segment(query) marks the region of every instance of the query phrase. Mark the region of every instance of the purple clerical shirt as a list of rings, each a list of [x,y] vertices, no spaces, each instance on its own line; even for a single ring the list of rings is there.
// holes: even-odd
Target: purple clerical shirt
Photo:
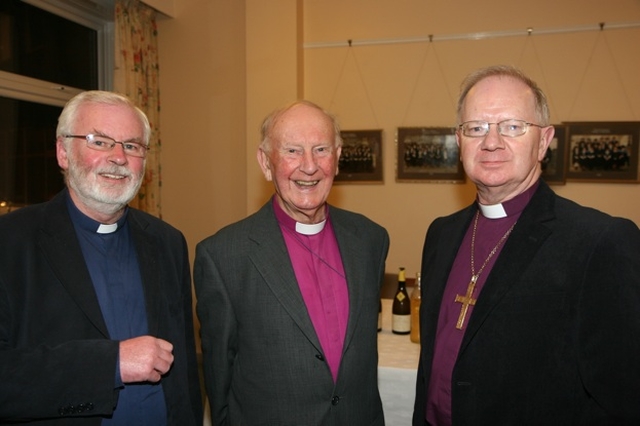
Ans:
[[[303,299],[322,348],[323,352],[335,383],[338,374],[346,332],[349,310],[349,297],[345,273],[337,242],[329,216],[328,206],[325,224],[307,225],[298,223],[286,214],[274,199],[273,205],[275,213],[283,235]]]
[[[469,305],[463,325],[461,329],[455,328],[463,305],[455,300],[457,295],[465,296],[472,276],[471,265],[471,243],[473,231],[473,220],[461,244],[451,269],[445,289],[440,309],[436,334],[431,373],[427,392],[426,419],[431,426],[447,426],[452,424],[451,410],[452,406],[451,394],[453,369],[457,359],[462,340],[473,311],[473,305]],[[499,218],[489,218],[480,213],[478,219],[475,242],[474,267],[476,275],[490,253],[502,237],[518,219],[539,185],[535,185],[512,199],[501,204],[507,216]],[[489,274],[504,245],[505,240],[487,263],[477,280],[472,297],[477,300]]]

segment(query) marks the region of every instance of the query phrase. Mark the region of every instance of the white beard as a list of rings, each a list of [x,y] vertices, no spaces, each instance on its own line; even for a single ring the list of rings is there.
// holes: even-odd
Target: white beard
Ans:
[[[113,214],[125,207],[136,195],[142,183],[142,179],[144,172],[144,167],[139,175],[135,176],[125,167],[114,165],[96,170],[84,169],[76,164],[73,158],[69,157],[69,167],[67,173],[67,180],[69,185],[84,204],[89,208],[107,215]],[[122,176],[125,179],[130,179],[130,183],[126,187],[114,186],[110,185],[99,178],[99,174],[106,174]]]

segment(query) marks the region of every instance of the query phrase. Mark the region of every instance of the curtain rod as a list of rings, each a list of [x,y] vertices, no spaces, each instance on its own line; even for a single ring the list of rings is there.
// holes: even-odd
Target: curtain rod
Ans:
[[[417,43],[440,41],[465,40],[479,40],[503,37],[508,37],[537,34],[554,34],[569,33],[591,31],[601,31],[605,29],[619,29],[640,28],[640,22],[606,24],[602,22],[596,25],[594,25],[566,28],[535,29],[531,27],[524,30],[519,30],[501,31],[446,35],[438,36],[431,34],[425,37],[387,39],[355,40],[350,39],[345,41],[327,42],[311,42],[303,44],[303,48],[307,49],[358,46],[373,45],[396,44]]]

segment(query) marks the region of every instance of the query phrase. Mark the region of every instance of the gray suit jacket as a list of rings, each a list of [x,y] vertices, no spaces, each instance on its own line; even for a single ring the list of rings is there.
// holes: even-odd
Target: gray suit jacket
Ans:
[[[24,208],[0,218],[0,387],[0,424],[21,420],[36,425],[99,425],[102,417],[111,415],[117,403],[119,390],[114,387],[119,343],[110,339],[73,225],[68,213],[64,191],[49,202]],[[131,208],[128,219],[138,258],[146,302],[149,334],[168,340],[174,345],[174,363],[171,370],[162,380],[167,407],[169,426],[202,425],[202,404],[195,351],[190,274],[186,243],[181,233],[155,217]]]
[[[197,245],[194,273],[197,298],[197,311],[200,318],[206,386],[214,425],[383,425],[384,421],[377,383],[377,319],[380,289],[389,242],[387,231],[361,215],[330,207],[330,215],[344,264],[350,301],[346,338],[337,383],[333,380],[298,286],[285,244],[270,201],[255,214],[223,229]]]
[[[542,182],[522,214],[489,275],[470,318],[453,371],[452,384],[452,421],[456,425],[639,425],[640,419],[640,232],[634,223],[626,219],[616,218],[556,196],[546,183]],[[477,208],[475,204],[450,216],[436,219],[429,228],[425,242],[422,263],[421,352],[417,382],[414,425],[424,425],[426,393],[430,375],[439,310],[446,282],[461,242]]]

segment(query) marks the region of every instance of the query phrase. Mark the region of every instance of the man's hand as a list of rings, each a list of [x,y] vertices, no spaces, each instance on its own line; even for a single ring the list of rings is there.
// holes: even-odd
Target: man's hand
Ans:
[[[120,368],[121,379],[125,383],[146,382],[158,382],[161,378],[170,368],[173,362],[174,357],[172,353],[173,345],[167,341],[150,336],[142,336],[122,341],[119,346]]]

